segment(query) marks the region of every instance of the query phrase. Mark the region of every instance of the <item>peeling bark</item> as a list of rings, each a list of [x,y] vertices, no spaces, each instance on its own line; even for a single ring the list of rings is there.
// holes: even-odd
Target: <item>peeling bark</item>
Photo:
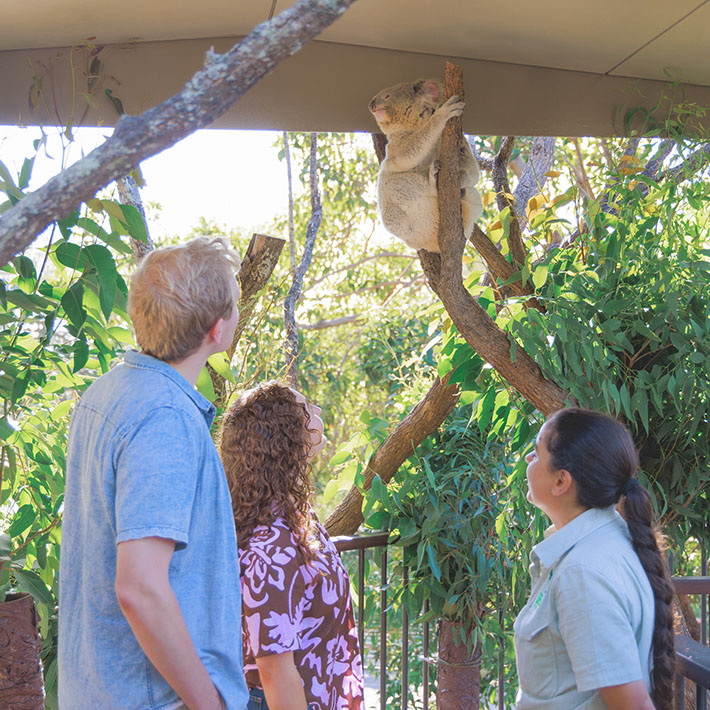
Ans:
[[[294,54],[344,13],[355,0],[300,0],[274,18],[255,27],[244,40],[222,55],[208,52],[204,68],[196,73],[179,93],[139,116],[121,116],[112,136],[96,149],[20,201],[0,217],[0,265],[4,265],[17,253],[27,247],[42,230],[52,222],[61,219],[110,182],[128,174],[143,160],[165,149],[196,130],[207,126],[224,113],[250,88],[270,72],[281,62]]]
[[[459,390],[457,384],[448,384],[448,376],[442,381],[437,377],[426,395],[402,420],[373,454],[364,472],[364,489],[369,490],[376,473],[385,484],[391,480],[401,466],[425,438],[438,429],[453,409],[458,399]],[[363,495],[354,485],[326,521],[325,526],[330,535],[353,535],[363,522],[362,509]]]

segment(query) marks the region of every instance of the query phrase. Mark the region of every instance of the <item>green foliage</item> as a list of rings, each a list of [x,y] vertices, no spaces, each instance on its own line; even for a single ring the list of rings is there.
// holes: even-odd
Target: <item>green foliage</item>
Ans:
[[[644,479],[655,488],[665,520],[682,539],[689,531],[700,535],[709,522],[707,496],[709,488],[710,434],[707,423],[710,406],[710,245],[705,225],[710,192],[706,182],[660,185],[649,179],[637,180],[635,185],[621,176],[607,198],[617,214],[590,209],[589,229],[577,249],[554,250],[542,262],[548,276],[538,295],[547,307],[546,314],[531,310],[513,319],[509,326],[549,377],[574,396],[581,405],[610,412],[622,418],[632,430],[640,451]],[[647,196],[638,188],[643,184],[650,190]]]

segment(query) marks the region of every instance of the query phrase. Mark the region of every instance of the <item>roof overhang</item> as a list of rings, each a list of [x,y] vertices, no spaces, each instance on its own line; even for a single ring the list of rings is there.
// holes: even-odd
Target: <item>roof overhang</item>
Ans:
[[[710,107],[710,2],[694,0],[639,0],[584,2],[508,0],[498,6],[463,0],[359,0],[332,27],[260,82],[213,126],[217,127],[325,131],[371,131],[377,128],[366,107],[371,97],[385,86],[422,77],[442,76],[446,59],[463,66],[467,101],[463,127],[468,133],[527,135],[611,135],[625,132],[623,115],[634,107],[654,108],[666,93]],[[83,115],[83,125],[114,124],[118,114],[104,92],[108,88],[129,113],[137,114],[173,95],[202,66],[206,50],[226,51],[256,24],[292,3],[281,0],[258,0],[236,3],[231,0],[203,0],[198,6],[166,0],[125,0],[119,5],[96,2],[89,7],[85,0],[44,0],[41,14],[34,3],[10,3],[0,33],[0,123],[65,123],[73,113],[75,125]],[[101,48],[102,72],[88,105],[84,96],[91,57],[86,38]],[[42,77],[42,100],[48,108],[29,109],[30,90],[37,76]]]

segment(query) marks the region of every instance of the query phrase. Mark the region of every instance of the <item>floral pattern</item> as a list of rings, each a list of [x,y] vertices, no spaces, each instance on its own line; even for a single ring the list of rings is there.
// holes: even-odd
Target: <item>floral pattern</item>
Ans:
[[[290,530],[280,517],[271,525],[256,528],[247,548],[239,551],[243,605],[243,626],[242,633],[245,674],[249,687],[261,687],[255,658],[264,655],[293,652],[296,665],[303,681],[307,702],[316,710],[363,710],[363,677],[357,637],[350,597],[349,580],[338,553],[321,524],[317,522],[320,550],[315,560],[307,565]]]

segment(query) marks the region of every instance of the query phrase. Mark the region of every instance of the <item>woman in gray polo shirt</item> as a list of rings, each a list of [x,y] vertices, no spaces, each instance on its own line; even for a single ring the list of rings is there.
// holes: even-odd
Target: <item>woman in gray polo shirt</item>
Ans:
[[[621,423],[598,412],[569,408],[556,413],[542,426],[533,451],[527,457],[528,499],[550,517],[553,525],[530,554],[531,596],[515,622],[515,646],[520,686],[515,707],[522,710],[671,710],[674,661],[670,575],[657,543],[650,494],[637,483],[638,456],[630,435]],[[624,518],[614,509],[621,500]]]

